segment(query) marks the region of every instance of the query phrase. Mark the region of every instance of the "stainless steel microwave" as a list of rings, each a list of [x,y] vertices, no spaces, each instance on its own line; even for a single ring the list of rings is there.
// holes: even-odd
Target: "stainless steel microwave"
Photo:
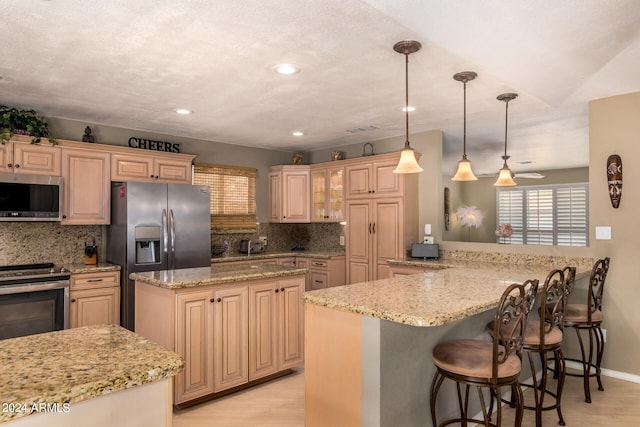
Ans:
[[[31,175],[0,173],[0,221],[62,221],[63,194],[63,178],[55,176]]]

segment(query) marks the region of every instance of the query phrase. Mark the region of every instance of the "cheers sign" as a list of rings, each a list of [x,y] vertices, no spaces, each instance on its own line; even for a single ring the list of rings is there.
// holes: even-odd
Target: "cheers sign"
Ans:
[[[130,137],[128,141],[129,147],[159,151],[177,153],[181,153],[181,147],[180,143],[175,143],[162,141],[152,140],[142,138],[134,137]]]

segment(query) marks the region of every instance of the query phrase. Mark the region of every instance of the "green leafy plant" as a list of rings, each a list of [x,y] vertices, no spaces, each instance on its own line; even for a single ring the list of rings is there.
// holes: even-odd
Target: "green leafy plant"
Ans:
[[[50,136],[47,122],[43,117],[38,115],[34,110],[26,110],[0,105],[0,117],[1,143],[4,144],[15,134],[22,134],[32,136],[31,144],[36,144],[40,142],[41,138],[47,138],[50,143],[56,145],[56,140]]]

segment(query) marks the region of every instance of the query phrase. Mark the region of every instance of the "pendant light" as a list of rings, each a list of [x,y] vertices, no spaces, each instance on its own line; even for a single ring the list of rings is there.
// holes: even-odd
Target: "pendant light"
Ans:
[[[458,162],[458,166],[456,174],[452,178],[453,181],[475,181],[478,179],[474,174],[471,167],[471,162],[467,159],[466,152],[466,84],[477,77],[477,73],[470,71],[456,73],[453,77],[455,81],[459,81],[463,83],[463,97],[464,101],[463,120],[463,154],[462,159]]]
[[[397,52],[405,55],[405,91],[406,101],[405,105],[406,127],[406,138],[399,162],[393,173],[402,174],[406,174],[422,172],[423,170],[419,165],[415,157],[415,153],[409,142],[409,113],[408,90],[408,58],[409,54],[419,51],[421,48],[421,44],[416,41],[399,41],[392,48]]]
[[[519,96],[515,93],[503,93],[505,94],[498,95],[497,99],[505,102],[506,106],[505,111],[505,151],[502,157],[504,160],[504,166],[500,169],[499,174],[494,186],[515,186],[517,185],[513,178],[514,175],[507,165],[507,161],[510,156],[507,155],[507,135],[508,113],[508,106],[509,102]]]

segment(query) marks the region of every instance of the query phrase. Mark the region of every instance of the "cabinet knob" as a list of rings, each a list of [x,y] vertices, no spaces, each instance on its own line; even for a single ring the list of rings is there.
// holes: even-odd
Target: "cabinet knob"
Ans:
[[[210,301],[212,303],[216,302],[215,301],[215,298],[211,298]]]
[[[13,167],[13,165],[14,164],[10,163],[7,165],[9,168]]]
[[[15,168],[19,168],[20,166],[21,165],[17,164],[16,163]]]
[[[221,302],[221,298],[217,298],[217,302]]]
[[[280,289],[282,293],[283,292],[285,291],[285,288],[282,288]]]
[[[76,301],[75,297],[74,299],[71,299],[72,304],[73,303],[76,302]]]
[[[150,174],[150,178],[153,179],[154,177],[153,173],[151,176]]]
[[[277,287],[275,290],[275,293],[278,293],[279,291],[279,290]]]

